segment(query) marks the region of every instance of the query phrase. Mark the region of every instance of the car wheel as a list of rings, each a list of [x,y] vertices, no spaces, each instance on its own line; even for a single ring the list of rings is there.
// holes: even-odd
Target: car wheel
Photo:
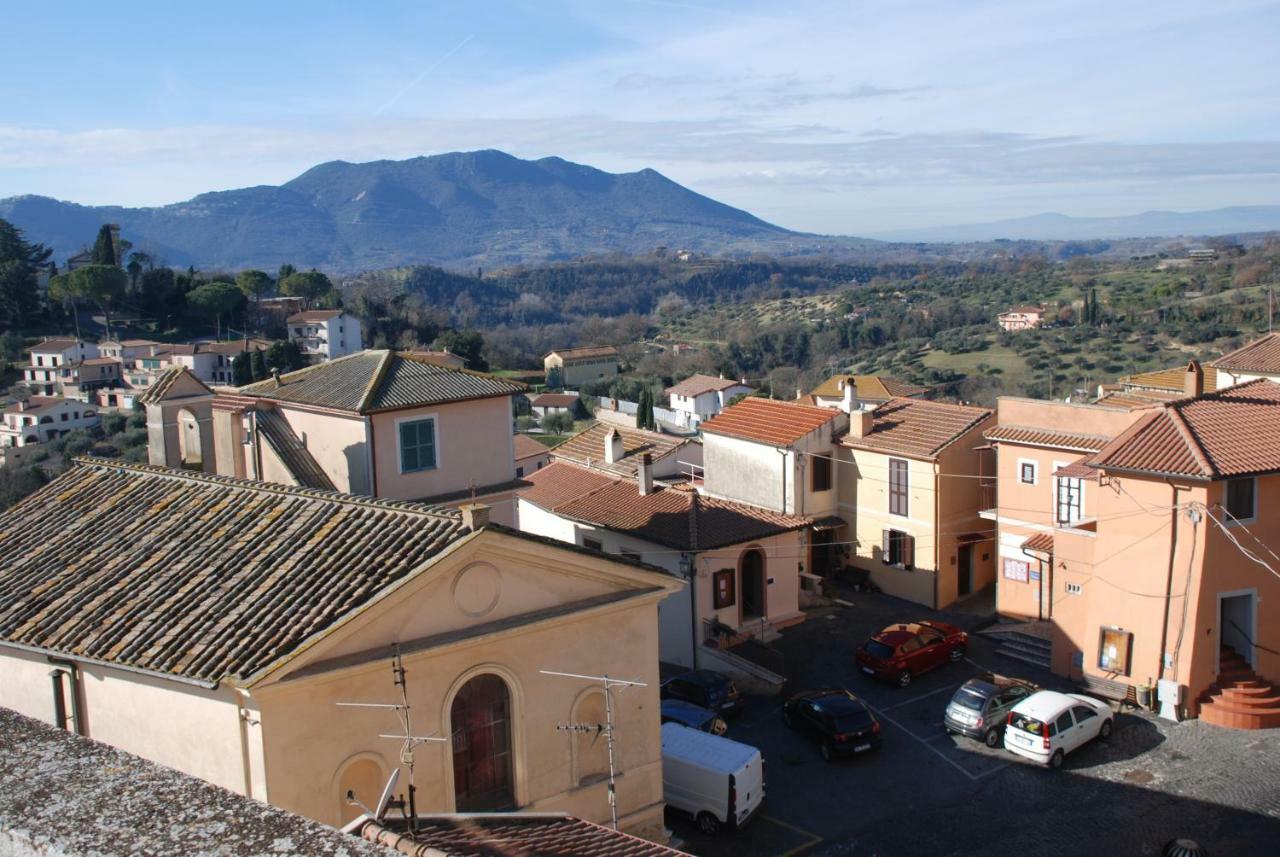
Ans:
[[[1099,734],[1101,738],[1105,739],[1109,738],[1113,730],[1113,721],[1110,719],[1106,719],[1103,723],[1100,728]]]
[[[1001,736],[999,730],[993,727],[986,732],[984,736],[984,744],[990,748],[995,748],[999,746],[1001,742]]]
[[[834,755],[833,751],[830,744],[824,742],[821,746],[821,754],[824,761],[830,762]]]
[[[720,824],[718,819],[710,813],[705,811],[698,814],[696,819],[700,830],[707,835],[714,835],[719,832]]]
[[[794,729],[795,727],[794,720],[790,712],[784,709],[783,714],[783,721],[785,726],[789,729]]]
[[[904,688],[910,685],[913,677],[910,670],[903,670],[897,677],[896,683],[899,687]]]
[[[1060,749],[1054,752],[1049,761],[1049,767],[1056,769],[1060,768],[1062,766],[1064,758],[1064,752]]]
[[[959,646],[951,651],[949,655],[949,660],[952,662],[959,662],[966,656],[966,648],[963,646]]]

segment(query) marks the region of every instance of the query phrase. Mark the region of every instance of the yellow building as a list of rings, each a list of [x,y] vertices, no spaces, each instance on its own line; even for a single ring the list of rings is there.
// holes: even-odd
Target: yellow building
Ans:
[[[620,367],[620,356],[617,348],[610,346],[592,346],[554,350],[544,356],[544,370],[548,378],[552,379],[553,371],[559,375],[557,386],[575,388],[580,385],[612,378],[618,374]]]

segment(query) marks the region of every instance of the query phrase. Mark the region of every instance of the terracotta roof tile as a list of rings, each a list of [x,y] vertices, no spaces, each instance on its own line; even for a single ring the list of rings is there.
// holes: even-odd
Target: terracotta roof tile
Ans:
[[[164,399],[176,383],[184,374],[188,376],[189,381],[195,383],[207,393],[212,394],[210,389],[185,367],[180,366],[164,370],[144,391],[136,400],[143,405],[156,403]]]
[[[1136,374],[1121,378],[1120,383],[1126,389],[1137,388],[1175,393],[1181,396],[1185,393],[1185,380],[1188,370],[1185,366]],[[1218,385],[1217,370],[1210,366],[1202,368],[1204,376],[1204,388],[1207,392],[1216,390]]]
[[[543,393],[534,397],[530,402],[531,406],[536,407],[570,408],[576,405],[579,400],[579,396],[575,394]]]
[[[946,447],[972,429],[993,417],[995,413],[988,409],[907,398],[895,398],[877,407],[873,413],[872,431],[860,439],[848,434],[840,442],[846,447],[886,453],[895,453],[918,458],[934,458]]]
[[[664,391],[669,395],[676,395],[688,397],[694,397],[709,392],[716,392],[728,389],[735,386],[743,386],[739,380],[700,374],[695,374],[668,388]]]
[[[330,320],[343,314],[343,310],[337,309],[332,309],[328,310],[310,310],[296,313],[287,317],[286,323],[292,323],[299,322],[303,323],[312,322],[321,322]]]
[[[559,349],[548,352],[544,357],[557,355],[564,359],[584,359],[597,357],[602,358],[616,358],[620,355],[618,349],[613,346],[587,346],[567,349]]]
[[[1087,455],[1057,469],[1053,474],[1056,478],[1074,478],[1092,481],[1099,481],[1101,471],[1087,462],[1091,456]]]
[[[423,569],[436,554],[468,533],[455,511],[146,466],[80,458],[71,470],[0,515],[0,640],[206,682],[253,675],[384,591]]]
[[[1096,452],[1105,447],[1113,438],[1105,436],[1077,434],[1035,427],[1002,424],[988,429],[983,433],[986,439],[992,441],[1000,441],[1032,446],[1042,446],[1081,452]]]
[[[1182,397],[1183,393],[1149,388],[1134,389],[1109,392],[1095,400],[1093,404],[1097,406],[1129,410],[1138,410],[1158,406],[1166,402]]]
[[[1054,537],[1052,533],[1037,533],[1026,540],[1021,546],[1022,551],[1032,551],[1042,553],[1052,553],[1054,548]]]
[[[1268,373],[1280,373],[1280,333],[1270,333],[1227,354],[1210,364],[1212,368],[1236,371],[1250,371]]]
[[[703,434],[718,434],[778,446],[789,446],[809,434],[837,420],[841,412],[831,409],[754,397],[748,397],[732,405],[701,425]]]
[[[30,351],[33,353],[38,352],[42,353],[57,352],[61,352],[78,345],[78,340],[71,338],[55,338],[45,340],[31,347]]]
[[[855,386],[855,394],[858,399],[870,401],[884,401],[897,397],[915,397],[923,395],[928,392],[928,388],[912,385],[887,376],[865,375],[833,375],[809,393],[811,397],[840,398],[844,395],[840,385],[852,381]]]
[[[566,502],[614,483],[617,477],[593,470],[589,470],[567,463],[554,461],[548,465],[525,477],[525,481],[533,486],[519,491],[520,498],[544,509],[551,510]]]
[[[598,422],[553,448],[552,459],[569,461],[615,472],[624,475],[635,475],[640,454],[649,452],[655,462],[677,453],[688,444],[697,443],[695,439],[611,425]],[[605,438],[611,428],[617,431],[623,442],[624,458],[611,464],[606,464],[604,450]]]
[[[514,457],[517,461],[550,453],[550,447],[525,434],[516,434],[513,439]]]
[[[1268,380],[1258,380],[1192,399],[1177,400],[1147,414],[1090,459],[1089,464],[1107,470],[1133,471],[1207,479],[1214,479],[1280,470],[1280,385]]]
[[[407,822],[390,817],[381,823],[369,820],[358,826],[358,833],[363,839],[397,849],[406,854],[439,857],[582,857],[681,857],[684,853],[637,837],[567,815],[535,813],[495,813],[478,815],[419,815],[411,844],[406,843]]]

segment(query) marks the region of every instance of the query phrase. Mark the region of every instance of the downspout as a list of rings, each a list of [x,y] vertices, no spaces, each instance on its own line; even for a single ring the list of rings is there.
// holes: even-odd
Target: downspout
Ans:
[[[693,669],[698,669],[697,655],[699,650],[698,634],[699,620],[699,615],[697,607],[697,579],[698,575],[697,562],[697,554],[682,554],[683,562],[688,563],[688,581],[690,593],[691,645],[691,660]]]
[[[942,545],[940,536],[942,531],[941,520],[941,490],[940,463],[935,459],[934,466],[934,500],[935,510],[933,530],[933,535],[935,559],[934,566],[935,570],[933,582],[933,608],[938,610],[939,596],[939,580],[943,566],[941,562],[941,549]]]
[[[782,455],[782,500],[780,510],[781,513],[786,514],[787,488],[787,459],[788,451],[785,449],[775,449]]]
[[[1172,530],[1162,621],[1162,627],[1158,657],[1158,668],[1155,674],[1163,680],[1165,674],[1165,656],[1169,626],[1169,617],[1177,547],[1178,503],[1178,496],[1179,488],[1170,481],[1172,493],[1171,526]]]
[[[58,727],[66,729],[66,716],[65,703],[62,698],[62,674],[66,675],[69,681],[72,730],[76,735],[87,736],[84,724],[81,700],[80,674],[77,666],[74,662],[60,659],[49,658],[49,662],[56,668],[51,672],[55,693],[55,717],[59,720]]]
[[[366,444],[368,451],[369,481],[370,496],[379,497],[378,491],[376,463],[376,455],[372,422],[372,418],[369,414],[364,416]]]

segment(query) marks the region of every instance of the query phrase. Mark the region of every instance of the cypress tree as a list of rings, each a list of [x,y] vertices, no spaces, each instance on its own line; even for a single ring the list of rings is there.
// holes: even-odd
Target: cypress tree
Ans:
[[[266,379],[269,374],[265,359],[265,355],[263,351],[259,350],[252,350],[250,360],[252,380],[256,382]]]
[[[116,255],[116,249],[111,229],[109,224],[103,224],[100,228],[92,252],[92,263],[98,265],[118,266],[119,262]]]

